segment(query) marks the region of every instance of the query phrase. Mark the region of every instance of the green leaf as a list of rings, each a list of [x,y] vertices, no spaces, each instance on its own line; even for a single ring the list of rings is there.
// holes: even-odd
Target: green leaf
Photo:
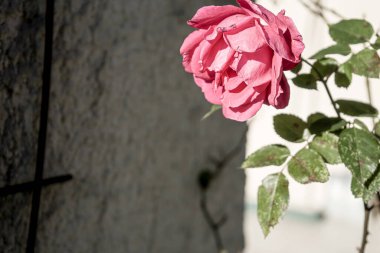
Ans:
[[[363,200],[367,203],[374,198],[375,193],[379,191],[380,187],[380,163],[370,178],[366,181],[365,186],[364,188],[357,178],[353,177],[352,178],[351,186],[351,190],[353,194],[356,198],[363,198]]]
[[[353,116],[370,117],[377,116],[378,112],[376,108],[375,108],[369,104],[356,101],[346,100],[337,100],[336,102],[339,106],[339,111],[347,115]]]
[[[210,109],[209,112],[208,112],[202,117],[202,121],[203,120],[207,118],[212,115],[212,114],[222,108],[220,107],[222,106],[213,104]]]
[[[333,40],[338,43],[345,44],[354,44],[361,43],[369,41],[373,34],[374,30],[371,24],[364,20],[358,19],[351,19],[347,20],[343,20],[335,24],[329,26],[329,33]]]
[[[313,68],[311,69],[311,73],[317,80],[321,80],[321,76],[323,78],[330,75],[335,72],[338,68],[338,63],[335,59],[331,58],[323,58],[318,60],[313,64]]]
[[[337,118],[321,118],[312,123],[308,128],[309,128],[310,133],[315,134],[320,134],[324,132],[334,132],[343,129],[347,123],[345,120]]]
[[[339,153],[338,148],[338,144],[339,138],[335,135],[327,132],[322,134],[322,136],[316,136],[310,144],[310,148],[314,150],[320,154],[327,162],[327,163],[334,164],[338,164],[342,162]]]
[[[380,37],[377,37],[377,38],[374,44],[371,44],[371,45],[375,50],[379,50],[380,48]]]
[[[317,81],[315,77],[311,74],[301,74],[292,79],[292,80],[295,85],[301,88],[310,89],[317,89],[317,85],[316,81]]]
[[[329,177],[329,173],[322,158],[315,150],[309,149],[304,148],[297,153],[289,162],[288,167],[288,171],[291,176],[298,182],[304,184],[315,182],[319,182],[323,183],[328,181]]]
[[[338,67],[338,69],[335,74],[335,82],[338,87],[343,87],[347,88],[351,84],[352,78],[352,66],[348,63],[344,63]]]
[[[296,116],[288,114],[281,114],[274,116],[273,121],[274,119],[274,127],[277,134],[284,139],[291,142],[299,142],[303,140],[303,133],[307,126],[307,125],[303,120]]]
[[[380,72],[380,58],[377,53],[376,50],[366,48],[362,50],[358,53],[353,55],[352,56],[348,62],[352,67],[352,72],[360,76],[363,76],[371,78],[379,78]]]
[[[274,145],[269,145],[261,148],[250,155],[248,156],[242,165],[242,168],[254,168],[268,166],[273,165],[278,166],[283,164],[289,156],[290,155],[290,151],[289,150],[286,146],[277,144],[272,144]]]
[[[291,72],[295,74],[299,73],[299,72],[302,68],[302,61],[298,63],[291,71]]]
[[[351,53],[351,49],[348,45],[344,44],[338,44],[331,46],[321,50],[309,58],[314,59],[320,59],[326,56],[326,55],[335,54],[343,55],[345,56]]]
[[[376,123],[374,129],[375,134],[379,137],[380,137],[380,121]]]
[[[325,118],[327,118],[327,116],[321,113],[317,112],[318,113],[314,113],[308,116],[307,121],[308,128],[315,122],[320,119]]]
[[[363,197],[364,201],[368,201],[369,197],[375,194],[380,188],[376,188],[380,180],[378,166],[379,166],[380,152],[380,146],[378,141],[370,132],[355,128],[343,130],[340,136],[338,144],[339,151],[342,161],[351,172],[353,177],[352,188],[353,194],[357,197]]]
[[[258,219],[264,235],[266,237],[269,233],[271,228],[275,226],[278,223],[284,212],[287,209],[289,201],[289,184],[287,179],[283,173],[279,173],[269,175],[263,179],[262,184],[258,190]]]
[[[354,119],[353,123],[354,123],[355,126],[357,126],[361,129],[366,131],[369,132],[369,130],[365,123],[361,121],[358,119]]]

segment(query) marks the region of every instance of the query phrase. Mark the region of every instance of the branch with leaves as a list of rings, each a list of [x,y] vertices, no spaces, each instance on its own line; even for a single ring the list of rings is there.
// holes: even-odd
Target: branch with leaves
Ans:
[[[284,114],[276,115],[273,120],[275,132],[286,141],[298,143],[305,142],[306,146],[292,156],[286,146],[277,144],[265,146],[248,156],[242,165],[243,168],[257,168],[271,165],[283,167],[279,173],[271,174],[264,178],[258,192],[258,216],[264,235],[267,236],[271,228],[277,224],[288,206],[289,200],[288,180],[283,172],[284,168],[288,169],[288,174],[297,182],[301,184],[307,184],[315,182],[323,183],[329,180],[328,164],[343,164],[352,174],[351,190],[354,196],[363,199],[365,210],[365,219],[363,237],[359,252],[364,253],[367,242],[369,218],[373,205],[368,204],[378,195],[380,187],[380,122],[378,116],[378,110],[370,103],[344,99],[335,100],[328,86],[330,79],[334,78],[335,86],[346,88],[350,86],[353,74],[367,78],[380,78],[380,58],[377,51],[380,47],[380,39],[374,32],[372,25],[365,20],[353,19],[341,21],[335,24],[329,25],[329,35],[337,43],[319,51],[310,57],[310,60],[305,59],[292,71],[296,75],[292,80],[295,85],[301,88],[312,90],[318,90],[318,82],[323,85],[336,113],[336,117],[327,116],[321,113],[314,113],[307,117],[306,121],[294,115]],[[363,117],[373,118],[374,128],[369,127],[359,119]],[[353,44],[362,44],[362,49],[356,53],[351,49]],[[339,55],[343,56],[346,60],[340,63],[332,56]],[[305,69],[302,63],[308,65],[309,69]],[[319,11],[325,9],[320,6]]]

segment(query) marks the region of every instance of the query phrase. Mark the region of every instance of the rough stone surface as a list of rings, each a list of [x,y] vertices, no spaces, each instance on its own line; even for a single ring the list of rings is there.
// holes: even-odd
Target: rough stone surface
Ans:
[[[212,158],[218,158],[235,146],[244,130],[243,124],[234,123],[216,115],[205,121],[199,120],[209,108],[191,77],[183,71],[178,51],[183,39],[192,30],[184,24],[200,6],[208,4],[221,4],[222,1],[152,0],[94,0],[90,1],[56,0],[54,57],[48,139],[45,167],[45,177],[69,173],[74,174],[74,180],[65,184],[52,186],[43,190],[37,251],[43,253],[87,252],[176,253],[216,252],[212,235],[199,208],[200,191],[195,180],[199,171],[212,165]],[[42,64],[44,5],[35,1],[6,0],[0,2],[0,151],[0,186],[18,183],[33,179],[38,127]],[[211,212],[216,218],[226,214],[229,218],[221,230],[224,242],[231,253],[243,249],[242,223],[244,184],[244,173],[236,169],[244,154],[242,150],[239,157],[232,161],[212,186],[209,195]],[[0,252],[24,252],[30,207],[30,194],[19,194],[0,198]]]

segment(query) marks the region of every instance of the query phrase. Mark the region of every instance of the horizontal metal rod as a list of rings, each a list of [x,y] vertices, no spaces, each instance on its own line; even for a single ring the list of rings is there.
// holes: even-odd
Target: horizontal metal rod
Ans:
[[[72,175],[68,174],[67,175],[63,175],[49,178],[38,181],[27,182],[25,183],[7,186],[0,188],[0,196],[5,196],[22,192],[27,192],[32,191],[37,187],[44,187],[50,185],[59,183],[63,183],[72,179],[73,177]]]

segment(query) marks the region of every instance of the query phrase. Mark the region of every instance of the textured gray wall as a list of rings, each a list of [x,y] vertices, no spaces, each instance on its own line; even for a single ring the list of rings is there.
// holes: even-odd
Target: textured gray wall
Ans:
[[[211,164],[211,157],[219,157],[235,146],[245,126],[215,116],[202,123],[199,119],[209,109],[199,89],[182,69],[178,50],[186,34],[191,30],[185,24],[199,6],[223,1],[153,0],[83,0],[79,1],[56,0],[54,58],[45,177],[69,173],[74,175],[74,181],[43,189],[37,252],[62,253],[70,252],[177,253],[215,252],[214,240],[199,208],[199,191],[196,181],[198,172]],[[44,1],[2,0],[0,7],[0,186],[32,180],[34,171],[41,85],[44,12]],[[217,216],[228,214],[228,221],[222,228],[222,236],[227,247],[233,253],[243,248],[242,223],[244,180],[243,172],[236,169],[243,156],[243,152],[221,175],[212,187],[210,195],[211,212]],[[0,199],[0,252],[24,252],[32,194],[18,194]]]

